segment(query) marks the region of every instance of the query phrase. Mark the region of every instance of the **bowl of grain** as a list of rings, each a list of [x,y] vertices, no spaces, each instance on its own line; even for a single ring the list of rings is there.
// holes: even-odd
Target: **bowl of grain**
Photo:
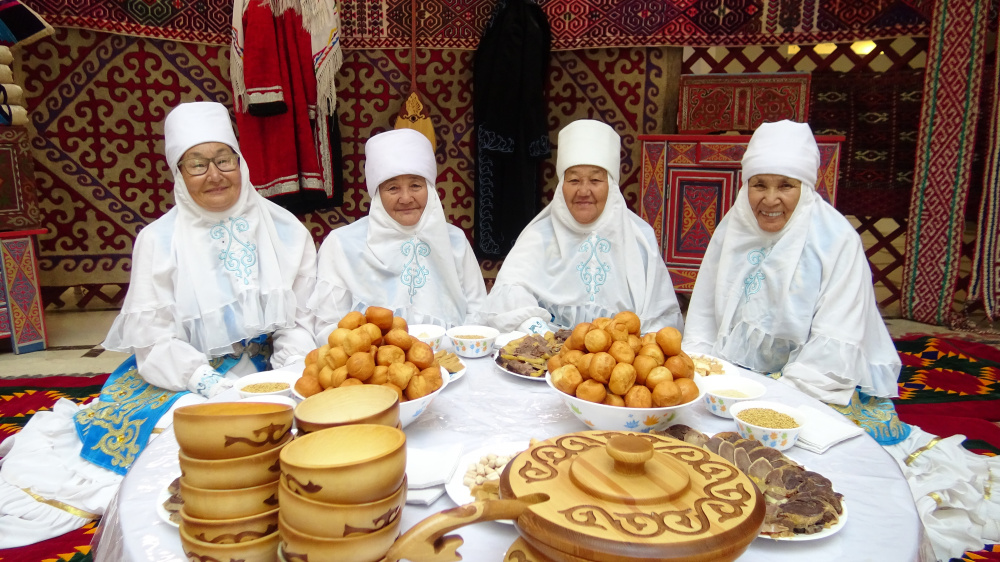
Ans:
[[[484,357],[492,353],[495,341],[499,335],[499,330],[490,327],[478,325],[456,326],[446,331],[446,335],[450,340],[456,354],[463,357],[472,358]]]
[[[440,350],[442,346],[442,342],[446,331],[444,327],[430,324],[415,324],[408,326],[407,330],[410,335],[425,343],[431,347],[432,351],[436,352]]]
[[[235,384],[241,398],[251,398],[269,395],[292,396],[291,389],[302,373],[286,371],[263,371],[241,377]]]
[[[707,410],[714,415],[725,418],[733,418],[730,409],[738,403],[761,398],[767,390],[762,383],[740,375],[716,375],[702,378],[702,385],[705,390],[703,397],[703,402]]]
[[[805,418],[796,408],[777,402],[748,400],[734,405],[729,409],[737,426],[737,431],[743,438],[757,440],[766,446],[774,448],[780,451],[788,449],[794,445],[805,422]]]

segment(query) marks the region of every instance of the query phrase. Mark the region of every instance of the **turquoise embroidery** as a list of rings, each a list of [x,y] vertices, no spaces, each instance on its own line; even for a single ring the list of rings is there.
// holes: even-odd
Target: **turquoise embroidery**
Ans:
[[[229,217],[230,225],[226,226],[222,221],[211,228],[210,233],[213,239],[221,240],[226,244],[226,248],[220,252],[219,257],[228,271],[234,272],[237,277],[243,279],[244,284],[249,284],[253,268],[257,263],[256,244],[244,242],[237,237],[236,232],[246,232],[249,228],[249,223],[242,217]],[[240,247],[233,249],[233,242],[237,243]],[[228,241],[224,240],[227,234],[229,235]]]
[[[744,291],[746,302],[749,302],[751,295],[756,293],[761,289],[762,282],[765,278],[764,274],[758,269],[750,274],[744,281]],[[762,248],[758,250],[753,250],[748,253],[747,258],[748,262],[754,265],[759,265],[767,255],[766,249]]]
[[[606,282],[608,273],[611,268],[610,264],[604,263],[597,253],[609,253],[611,248],[608,240],[592,232],[590,237],[582,244],[578,251],[582,253],[589,253],[587,259],[578,265],[577,269],[580,273],[580,277],[590,295],[590,301],[593,302],[602,285]]]
[[[403,243],[401,251],[404,256],[409,256],[409,260],[405,263],[400,278],[401,283],[407,287],[408,291],[410,304],[413,304],[413,298],[419,288],[423,287],[426,284],[429,271],[427,267],[420,263],[419,256],[427,257],[432,252],[427,244],[416,238],[413,238]]]

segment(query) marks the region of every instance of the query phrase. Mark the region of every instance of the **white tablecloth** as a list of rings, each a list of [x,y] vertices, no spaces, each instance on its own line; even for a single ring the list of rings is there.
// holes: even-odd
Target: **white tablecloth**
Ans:
[[[785,454],[831,480],[836,490],[843,494],[850,512],[842,531],[821,540],[794,542],[757,538],[739,560],[758,562],[864,562],[917,561],[921,527],[909,489],[895,461],[871,438],[862,434],[819,455],[794,447]],[[459,442],[469,451],[488,445],[537,438],[542,439],[590,429],[577,419],[543,380],[525,380],[498,371],[490,358],[467,360],[467,374],[452,383],[437,397],[425,413],[406,429],[409,447],[424,447]],[[176,440],[169,429],[151,442],[125,478],[117,498],[102,523],[101,541],[96,554],[96,561],[184,561],[177,529],[160,520],[156,512],[157,497],[179,473]],[[459,550],[466,560],[478,562],[501,561],[507,548],[518,536],[513,525],[489,521],[458,530],[466,542]],[[677,420],[710,435],[722,431],[735,431],[734,422],[709,414],[700,403],[692,406]],[[795,405],[806,404],[832,412],[825,405],[769,378],[750,373],[769,388],[766,397]],[[400,529],[406,530],[429,515],[456,506],[446,494],[429,506],[406,505]]]

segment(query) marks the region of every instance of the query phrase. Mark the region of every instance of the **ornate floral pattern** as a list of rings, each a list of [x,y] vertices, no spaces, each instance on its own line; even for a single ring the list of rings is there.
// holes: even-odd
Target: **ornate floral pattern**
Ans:
[[[219,260],[223,262],[225,270],[234,273],[236,277],[243,280],[244,284],[248,284],[257,264],[256,244],[242,241],[236,233],[248,231],[249,223],[242,217],[230,217],[228,226],[223,221],[212,227],[210,231],[211,237],[224,243],[225,247],[219,254]],[[237,245],[234,249],[234,241]]]
[[[407,287],[411,305],[417,290],[426,284],[429,273],[429,269],[419,261],[421,256],[426,257],[431,254],[431,250],[428,244],[415,237],[403,243],[401,249],[401,253],[409,258],[404,265],[403,270],[400,276],[400,282]]]
[[[609,253],[611,249],[610,241],[592,232],[590,237],[581,245],[578,252],[586,254],[586,259],[577,266],[582,281],[590,295],[589,300],[593,302],[602,285],[606,282],[608,273],[611,269],[611,265],[601,260],[599,253]]]

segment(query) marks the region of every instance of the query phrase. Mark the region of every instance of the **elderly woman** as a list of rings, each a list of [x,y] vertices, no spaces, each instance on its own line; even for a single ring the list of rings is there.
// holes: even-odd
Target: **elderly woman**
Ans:
[[[551,328],[567,328],[626,310],[633,311],[639,316],[644,331],[654,331],[667,326],[683,330],[683,320],[668,272],[661,258],[652,228],[628,209],[619,187],[621,141],[614,129],[598,120],[577,120],[559,132],[556,168],[559,181],[551,203],[526,226],[506,258],[488,298],[485,310],[487,321],[499,329],[541,333]]]
[[[238,376],[270,368],[295,363],[314,347],[313,319],[303,306],[314,285],[315,247],[309,232],[294,216],[258,195],[240,156],[228,110],[219,103],[199,102],[179,105],[165,118],[166,160],[174,177],[175,207],[142,230],[135,241],[130,287],[121,311],[103,344],[106,349],[134,354],[109,377],[99,399],[82,408],[67,400],[57,402],[52,412],[38,412],[20,433],[4,442],[2,449],[10,449],[0,470],[0,549],[29,544],[72,530],[103,514],[123,475],[147,443],[155,427],[170,424],[170,408],[207,399],[232,386]]]
[[[897,381],[901,363],[876,305],[870,270],[861,240],[848,221],[814,191],[821,158],[811,129],[805,124],[783,121],[761,125],[752,137],[742,162],[743,184],[734,205],[720,223],[711,240],[692,294],[682,346],[686,352],[713,355],[761,373],[772,373],[782,381],[830,405],[860,425],[895,457],[909,480],[930,543],[924,546],[928,558],[948,559],[1000,537],[997,526],[1000,504],[984,500],[984,487],[989,485],[990,461],[961,448],[962,436],[941,440],[899,420],[890,398],[898,396]]]
[[[317,336],[324,340],[347,312],[378,306],[388,308],[411,324],[433,324],[449,327],[474,321],[487,293],[478,262],[462,230],[447,223],[436,188],[437,167],[433,149],[425,136],[410,128],[379,133],[367,141],[365,148],[365,177],[371,200],[369,215],[332,232],[323,243],[319,251],[316,289],[309,303],[317,318]]]

